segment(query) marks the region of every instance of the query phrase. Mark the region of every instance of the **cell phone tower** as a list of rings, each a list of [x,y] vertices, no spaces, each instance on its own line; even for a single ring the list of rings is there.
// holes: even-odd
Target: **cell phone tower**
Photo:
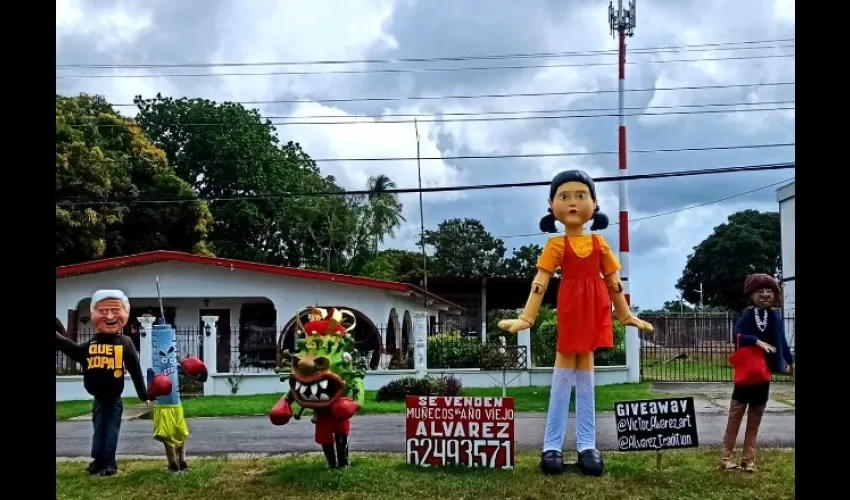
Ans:
[[[609,4],[609,20],[612,36],[617,36],[619,41],[618,88],[618,160],[619,172],[621,176],[627,175],[627,148],[625,115],[624,111],[625,95],[626,36],[631,38],[634,34],[636,15],[636,0],[629,0],[628,8],[624,8],[624,0],[618,0],[616,9],[613,0]],[[626,301],[631,304],[629,281],[629,226],[627,181],[620,181],[618,185],[619,191],[619,244],[620,262],[622,267],[620,273]]]

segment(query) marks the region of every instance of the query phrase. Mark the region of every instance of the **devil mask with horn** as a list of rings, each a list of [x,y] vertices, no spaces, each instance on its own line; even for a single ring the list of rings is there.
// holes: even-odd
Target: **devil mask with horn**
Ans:
[[[315,442],[320,445],[331,468],[344,468],[348,466],[348,435],[350,431],[350,421],[363,403],[365,396],[363,381],[365,374],[365,364],[355,349],[355,342],[350,333],[356,326],[356,320],[352,312],[344,309],[323,309],[308,306],[296,314],[296,323],[299,330],[298,353],[283,352],[283,358],[289,361],[281,371],[281,381],[289,385],[288,393],[271,409],[270,420],[275,425],[286,425],[294,416],[297,420],[306,408],[314,412]],[[293,403],[301,407],[295,415],[292,409]],[[301,316],[307,316],[307,323],[302,323]]]

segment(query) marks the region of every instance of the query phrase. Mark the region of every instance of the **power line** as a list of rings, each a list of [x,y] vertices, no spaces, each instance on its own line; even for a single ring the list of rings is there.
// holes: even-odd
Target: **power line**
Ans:
[[[469,117],[455,118],[442,118],[384,119],[380,117],[362,120],[308,121],[269,121],[269,125],[278,126],[348,125],[370,124],[375,125],[404,124],[411,124],[415,122],[424,123],[486,122],[545,120],[558,120],[619,117],[618,113],[606,114],[581,114],[559,115]],[[625,113],[624,116],[670,116],[699,115],[794,110],[796,106],[774,106],[770,107],[737,109],[723,109],[688,111],[647,112]],[[227,127],[233,124],[226,122],[211,122],[183,123],[175,122],[167,125],[186,127]],[[74,128],[96,127],[101,128],[123,128],[129,125],[112,123],[83,123],[68,125]],[[739,106],[763,106],[771,102],[763,103],[749,103],[735,104]],[[795,103],[792,101],[774,101],[782,103]],[[270,120],[271,116],[262,118]]]
[[[440,118],[418,119],[418,123],[484,122],[505,121],[552,120],[597,118],[614,117],[621,116],[615,112],[607,114],[573,115],[512,116],[469,118]],[[732,110],[728,109],[692,111],[674,111],[655,113],[647,112],[627,113],[623,116],[659,116],[716,114],[787,110],[793,110],[796,106],[786,106],[784,107],[773,107],[757,109],[746,109]],[[403,124],[412,123],[416,120],[380,120],[323,121],[297,121],[272,122],[272,125],[279,126],[306,125],[344,125],[367,124]],[[203,126],[211,125],[215,126],[224,124],[203,124]]]
[[[364,74],[390,73],[395,74],[414,73],[477,71],[538,69],[576,67],[593,67],[618,65],[618,62],[599,62],[597,63],[577,63],[518,65],[475,66],[416,68],[384,68],[316,71],[287,71],[251,72],[195,73],[143,74],[105,74],[83,75],[57,75],[55,79],[103,79],[136,78],[208,77],[237,76],[296,76],[319,75]],[[627,62],[628,65],[647,64],[659,64],[701,62],[708,62],[786,58],[796,57],[794,53],[789,54],[777,54],[691,59],[670,59],[635,61]]]
[[[598,50],[522,53],[432,57],[375,59],[341,60],[285,61],[253,62],[195,63],[155,63],[131,64],[56,64],[57,70],[75,69],[191,68],[238,67],[298,66],[363,64],[387,64],[441,62],[453,62],[479,60],[529,59],[617,55],[617,49],[612,50]],[[795,38],[769,40],[713,43],[639,48],[631,49],[629,53],[703,52],[715,51],[760,50],[774,48],[795,47]],[[784,45],[753,46],[764,44],[778,44]],[[746,45],[742,47],[730,47],[733,45]]]
[[[437,157],[421,157],[420,160],[427,161],[463,160],[482,159],[514,159],[568,157],[579,156],[599,156],[620,154],[616,149],[612,151],[575,152],[551,153],[517,154],[491,155],[468,155]],[[793,147],[795,142],[785,143],[753,144],[749,145],[705,147],[652,149],[644,150],[630,150],[629,153],[640,154],[707,151],[728,150],[763,149],[787,147]],[[365,162],[404,161],[416,161],[417,157],[363,157],[361,158],[337,158],[313,159],[316,163],[360,161]]]
[[[750,194],[793,181],[796,177],[792,177],[781,181],[761,186],[760,187],[725,197],[705,202],[668,211],[637,218],[630,218],[629,222],[635,222],[662,217],[714,204],[719,203]],[[529,233],[508,235],[494,236],[500,239],[505,239],[525,237],[533,237],[547,235],[552,237],[552,233],[537,232],[535,233]],[[619,222],[611,222],[609,226],[619,225]]]
[[[607,108],[565,108],[522,110],[510,110],[463,112],[440,112],[431,114],[389,113],[376,116],[378,118],[394,117],[403,118],[427,118],[434,115],[447,116],[469,116],[535,114],[581,112],[616,111],[620,108],[605,107]],[[624,107],[623,110],[641,110],[693,108],[736,106],[771,105],[795,103],[795,99],[776,101],[750,102],[744,101],[721,103],[712,103],[631,107]],[[264,119],[285,119],[289,120],[308,119],[340,119],[340,115],[264,115]],[[346,118],[374,118],[369,115],[350,115]]]
[[[619,89],[605,89],[601,90],[587,90],[556,92],[509,93],[493,94],[454,95],[432,96],[371,97],[351,98],[322,98],[300,99],[258,100],[234,101],[225,101],[246,105],[291,104],[306,103],[384,102],[405,101],[452,100],[463,100],[493,98],[515,98],[584,95],[593,95],[613,93],[617,93]],[[710,90],[741,88],[750,88],[784,86],[793,86],[796,82],[752,82],[754,83],[668,87],[658,87],[631,89],[625,89],[628,93],[643,92]],[[122,103],[120,104],[112,104],[113,107],[137,107],[136,103]]]
[[[288,193],[272,196],[252,196],[201,198],[144,199],[127,197],[96,201],[79,201],[57,200],[56,205],[63,206],[83,206],[117,204],[161,204],[232,201],[257,201],[289,198],[378,195],[469,191],[549,186],[550,180],[534,182],[487,184],[419,188],[398,188],[378,192],[369,190],[333,191],[306,193]],[[694,176],[766,171],[795,168],[795,162],[778,163],[689,170],[620,176],[606,176],[595,178],[594,183],[642,180],[650,180]]]

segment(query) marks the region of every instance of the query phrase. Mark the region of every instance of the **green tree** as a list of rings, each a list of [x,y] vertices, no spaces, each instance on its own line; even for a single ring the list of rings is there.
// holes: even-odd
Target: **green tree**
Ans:
[[[315,246],[322,250],[322,262],[312,266],[337,272],[372,276],[379,262],[374,263],[368,271],[364,268],[378,256],[377,245],[387,236],[391,236],[404,219],[401,215],[402,206],[395,194],[384,192],[394,187],[394,183],[384,174],[369,179],[367,189],[377,192],[365,196],[346,194],[344,190],[336,185],[332,176],[323,179],[318,190],[341,194],[333,197],[310,197],[303,200],[301,205],[302,213],[297,220]],[[392,266],[392,260],[386,260],[383,264]]]
[[[391,257],[386,254],[379,254],[374,256],[368,261],[366,263],[359,274],[362,276],[391,281],[398,281],[398,274]]]
[[[514,249],[511,257],[505,260],[504,269],[504,275],[508,277],[533,278],[537,271],[536,266],[538,258],[542,252],[542,248],[538,245],[532,244],[522,246],[518,249]]]
[[[180,179],[169,165],[164,152],[152,145],[132,121],[119,115],[103,97],[82,94],[74,97],[56,96],[56,265],[64,265],[96,259],[163,249],[209,254],[205,239],[212,220],[206,203],[193,201],[195,194],[190,185]],[[140,198],[186,200],[174,203],[150,204],[132,201]]]
[[[210,240],[219,256],[298,267],[335,248],[335,241],[321,248],[322,239],[309,237],[329,221],[311,214],[320,203],[294,194],[338,189],[331,178],[322,178],[314,162],[298,143],[290,142],[280,145],[274,127],[254,109],[248,109],[237,103],[218,103],[203,99],[173,99],[158,95],[152,99],[135,98],[138,111],[137,121],[156,145],[164,150],[169,161],[179,176],[191,184],[202,198],[211,199],[210,206],[215,222],[210,234]],[[348,221],[348,214],[334,212],[332,216]],[[335,203],[333,210],[347,210],[347,204]],[[308,228],[299,225],[305,217],[312,223]]]
[[[684,301],[679,299],[680,300],[665,301],[662,307],[662,311],[667,312],[694,312],[695,308],[690,304]]]
[[[457,218],[446,220],[439,224],[437,230],[425,230],[424,244],[434,249],[432,260],[428,271],[429,275],[474,277],[483,276],[499,276],[503,272],[505,251],[504,242],[490,234],[479,220],[468,218],[464,219]]]
[[[746,299],[743,295],[743,286],[746,276],[753,273],[764,273],[776,276],[780,271],[780,221],[778,212],[761,212],[754,210],[744,210],[731,215],[727,222],[715,227],[711,235],[701,242],[688,257],[683,273],[676,286],[682,293],[683,299],[693,304],[700,303],[700,283],[703,288],[703,302],[707,306],[739,311],[746,306]]]
[[[308,267],[343,273],[356,273],[368,259],[371,247],[371,222],[364,196],[345,195],[345,190],[335,184],[335,179],[331,176],[311,179],[306,187],[308,191],[334,193],[339,193],[333,196],[302,197],[298,212],[292,215],[297,229],[302,235],[297,243],[303,246],[300,253],[317,257],[307,263]]]
[[[384,278],[416,285],[421,285],[423,277],[423,256],[421,252],[395,249],[387,249],[380,252],[371,259],[378,262],[374,264],[368,263],[366,268],[380,267],[386,264],[390,266],[393,270],[394,278]],[[369,276],[371,274],[363,274]]]
[[[394,236],[396,229],[400,227],[402,222],[406,221],[402,214],[403,206],[395,193],[386,192],[397,187],[395,183],[388,176],[381,174],[369,178],[367,187],[370,192],[368,199],[369,211],[371,218],[371,235],[373,239],[372,254],[378,254],[378,244],[383,243],[386,236]]]

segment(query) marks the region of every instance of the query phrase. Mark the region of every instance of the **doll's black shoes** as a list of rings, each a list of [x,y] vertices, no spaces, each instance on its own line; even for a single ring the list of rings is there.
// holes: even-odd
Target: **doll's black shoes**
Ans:
[[[579,453],[577,465],[579,469],[584,475],[593,476],[601,476],[604,471],[604,464],[601,452],[595,449],[589,449]]]
[[[542,453],[540,467],[542,472],[547,475],[558,475],[564,472],[563,454],[559,451],[553,450],[547,450]]]

